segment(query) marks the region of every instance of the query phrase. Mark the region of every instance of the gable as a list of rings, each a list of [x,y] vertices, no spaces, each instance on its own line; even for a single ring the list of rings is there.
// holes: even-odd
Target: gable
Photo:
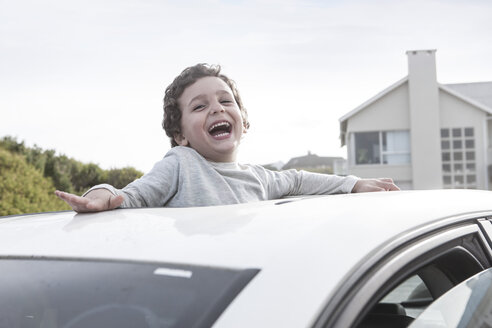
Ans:
[[[347,125],[347,132],[354,131],[372,131],[409,129],[409,112],[408,89],[408,83],[404,83],[397,88],[386,94],[369,105],[348,120]]]
[[[487,116],[487,112],[460,97],[440,89],[439,94],[440,121],[441,127],[450,127],[475,126],[481,129],[485,118]]]
[[[339,119],[340,123],[340,135],[342,146],[345,145],[345,139],[346,133],[353,130],[362,131],[373,131],[387,128],[394,129],[408,129],[408,77],[405,77],[376,95]]]
[[[466,103],[471,106],[488,114],[492,115],[492,107],[490,107],[484,104],[461,93],[452,88],[451,88],[447,85],[439,85],[440,94],[442,92],[443,92],[454,97],[454,98],[458,99],[462,102]]]

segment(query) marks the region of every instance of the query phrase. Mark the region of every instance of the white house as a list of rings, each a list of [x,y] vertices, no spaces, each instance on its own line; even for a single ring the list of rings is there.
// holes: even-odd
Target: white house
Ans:
[[[364,177],[392,177],[402,189],[470,188],[477,189],[489,189],[489,168],[492,162],[492,82],[457,84],[439,84],[436,79],[435,50],[407,51],[408,61],[408,75],[340,118],[340,134],[342,146],[347,144],[348,173]]]

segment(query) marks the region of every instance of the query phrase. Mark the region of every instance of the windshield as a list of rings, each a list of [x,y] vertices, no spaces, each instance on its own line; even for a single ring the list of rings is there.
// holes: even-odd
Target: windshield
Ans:
[[[103,327],[210,327],[239,291],[259,272],[255,269],[235,270],[220,268],[164,264],[53,260],[2,259],[0,263],[0,327],[58,327],[62,328]]]

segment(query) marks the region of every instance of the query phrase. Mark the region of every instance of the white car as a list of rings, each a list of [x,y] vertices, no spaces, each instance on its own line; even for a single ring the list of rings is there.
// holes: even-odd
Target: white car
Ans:
[[[490,327],[492,303],[492,254],[491,245],[492,191],[439,190],[435,191],[411,191],[303,197],[236,205],[192,208],[157,208],[123,209],[91,214],[66,212],[0,217],[0,327],[119,327],[212,327],[221,328],[282,327]]]

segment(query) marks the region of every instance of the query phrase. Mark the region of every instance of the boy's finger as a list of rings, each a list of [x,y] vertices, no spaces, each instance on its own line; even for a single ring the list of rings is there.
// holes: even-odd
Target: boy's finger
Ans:
[[[386,179],[378,179],[380,180],[380,184],[379,185],[383,187],[386,191],[398,191],[400,190],[398,186],[395,185],[392,179],[384,178]]]
[[[65,201],[68,205],[72,207],[73,210],[80,213],[81,212],[87,212],[88,210],[87,206],[89,202],[89,200],[85,198],[79,196],[64,192],[56,190],[55,193],[61,200]]]
[[[378,188],[382,188],[385,191],[396,191],[400,189],[393,183],[391,182],[387,182],[379,181],[374,185],[378,187]]]
[[[71,203],[83,203],[87,201],[84,198],[68,193],[56,190],[55,193],[59,198],[65,201],[70,204]]]
[[[386,190],[391,191],[398,191],[401,189],[393,183],[391,184],[390,184],[388,189]]]

